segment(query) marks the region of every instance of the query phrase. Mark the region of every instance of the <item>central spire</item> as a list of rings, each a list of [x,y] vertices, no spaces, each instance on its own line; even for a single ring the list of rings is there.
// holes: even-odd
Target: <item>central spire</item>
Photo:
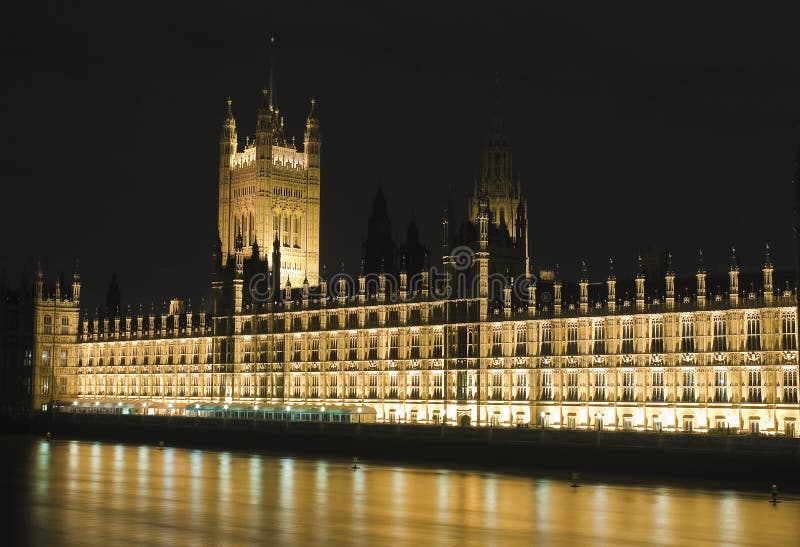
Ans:
[[[276,50],[276,40],[274,36],[269,37],[268,53],[269,59],[269,70],[268,93],[268,105],[271,111],[276,104],[275,95],[275,78]]]

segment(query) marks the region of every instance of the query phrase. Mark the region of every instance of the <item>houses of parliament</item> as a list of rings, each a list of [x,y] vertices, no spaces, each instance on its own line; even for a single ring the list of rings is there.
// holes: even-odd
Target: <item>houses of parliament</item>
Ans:
[[[782,287],[775,278],[769,248],[764,251],[762,270],[752,277],[740,271],[736,250],[731,250],[727,276],[712,280],[699,255],[696,269],[682,278],[673,270],[669,254],[639,257],[636,278],[617,282],[612,261],[592,276],[584,263],[577,284],[562,281],[557,267],[533,274],[529,256],[527,200],[512,167],[512,153],[499,107],[492,115],[474,183],[465,219],[443,214],[438,248],[425,248],[412,222],[401,245],[392,241],[385,196],[380,190],[374,200],[360,271],[355,275],[320,269],[321,126],[311,101],[301,147],[285,135],[283,118],[268,89],[258,110],[255,136],[240,143],[230,99],[225,110],[219,148],[218,231],[209,296],[199,307],[176,299],[159,308],[116,308],[90,314],[81,309],[81,275],[48,283],[40,266],[29,286],[16,291],[0,286],[1,317],[15,316],[15,325],[4,324],[3,336],[16,338],[18,350],[3,354],[4,398],[30,410],[324,421],[434,424],[458,426],[749,433],[798,436],[797,296],[793,279]]]

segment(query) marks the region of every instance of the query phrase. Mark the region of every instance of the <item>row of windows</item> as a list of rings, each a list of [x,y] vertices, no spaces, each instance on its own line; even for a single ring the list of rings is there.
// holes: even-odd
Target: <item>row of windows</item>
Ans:
[[[796,317],[792,314],[783,314],[781,321],[781,350],[797,350]],[[761,351],[761,318],[754,315],[746,318],[746,328],[745,349],[749,351]],[[680,331],[680,352],[695,352],[695,324],[693,318],[688,317],[681,320]],[[655,319],[650,322],[649,350],[653,353],[664,353],[664,327],[662,319]],[[727,351],[727,330],[725,317],[716,316],[713,322],[713,336],[712,347],[713,351]],[[593,354],[606,354],[606,329],[603,323],[598,322],[593,325],[591,345]],[[624,320],[622,324],[621,353],[632,353],[634,348],[633,324],[632,320]],[[566,324],[566,355],[578,355],[578,326],[576,322]],[[553,342],[552,325],[544,324],[541,329],[540,354],[545,355],[553,355]]]
[[[43,318],[43,330],[44,334],[53,334],[53,317],[50,315],[45,315]],[[69,329],[70,325],[68,316],[62,316],[60,321],[61,325],[60,334],[65,335],[70,333]]]
[[[290,397],[333,398],[441,399],[445,393],[443,373],[435,373],[429,376],[425,385],[420,374],[409,374],[402,388],[397,373],[382,377],[377,374],[370,374],[359,380],[358,373],[310,374],[306,383],[304,375],[295,374],[290,377]],[[210,396],[214,394],[231,395],[232,384],[229,377],[206,374],[184,375],[155,374],[136,376],[97,375],[79,378],[78,395],[123,395]],[[587,391],[591,401],[608,401],[615,392],[618,400],[632,402],[638,400],[634,372],[623,372],[616,390],[608,382],[608,372],[596,371],[585,377],[591,382]],[[489,373],[486,396],[491,400],[529,400],[529,377],[526,373],[518,372],[507,375],[501,372]],[[243,397],[284,397],[284,375],[240,375],[237,395]],[[455,375],[455,383],[447,391],[449,398],[470,399],[477,395],[476,373],[460,371]],[[696,372],[684,371],[679,375],[680,385],[676,386],[675,395],[680,402],[697,402],[699,393]],[[750,370],[747,374],[743,402],[763,403],[762,374],[760,370]],[[782,403],[796,403],[798,399],[798,371],[785,369],[780,397]],[[716,371],[712,379],[712,402],[730,403],[730,388],[726,371]],[[565,401],[582,401],[581,376],[577,371],[566,374],[563,396]],[[664,402],[666,393],[665,372],[655,371],[650,374],[649,401]],[[542,372],[539,376],[539,391],[536,400],[551,401],[556,399],[552,372]],[[511,385],[503,385],[507,377]]]

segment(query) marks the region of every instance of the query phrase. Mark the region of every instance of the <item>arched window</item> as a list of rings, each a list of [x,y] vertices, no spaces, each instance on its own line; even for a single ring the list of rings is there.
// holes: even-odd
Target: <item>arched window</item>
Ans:
[[[293,222],[293,245],[296,249],[300,247],[300,230],[301,222],[300,217],[294,217]]]

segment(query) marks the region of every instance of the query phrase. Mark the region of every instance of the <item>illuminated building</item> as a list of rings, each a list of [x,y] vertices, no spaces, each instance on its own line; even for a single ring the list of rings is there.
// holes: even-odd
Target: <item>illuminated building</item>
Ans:
[[[640,262],[631,297],[620,296],[612,264],[601,283],[592,283],[585,264],[576,287],[577,302],[570,303],[557,269],[546,271],[537,284],[529,265],[526,199],[512,177],[511,152],[495,116],[467,218],[457,227],[448,215],[443,216],[442,269],[423,268],[409,277],[404,260],[388,265],[395,248],[375,240],[366,245],[379,271],[364,271],[353,280],[340,273],[327,278],[319,270],[319,132],[313,109],[308,118],[303,153],[286,144],[278,111],[266,94],[255,139],[239,152],[230,102],[221,140],[219,243],[215,255],[210,305],[194,310],[177,300],[161,310],[115,312],[79,319],[80,281],[76,273],[70,290],[45,288],[41,269],[36,280],[33,409],[50,407],[158,414],[221,415],[227,412],[277,415],[281,409],[358,409],[371,420],[402,423],[705,432],[718,430],[797,435],[798,403],[797,302],[794,290],[776,290],[769,250],[765,253],[759,289],[741,290],[737,257],[732,253],[725,289],[707,289],[708,275],[701,260],[689,286],[679,290],[668,256],[660,276]],[[258,245],[272,241],[269,260]]]

